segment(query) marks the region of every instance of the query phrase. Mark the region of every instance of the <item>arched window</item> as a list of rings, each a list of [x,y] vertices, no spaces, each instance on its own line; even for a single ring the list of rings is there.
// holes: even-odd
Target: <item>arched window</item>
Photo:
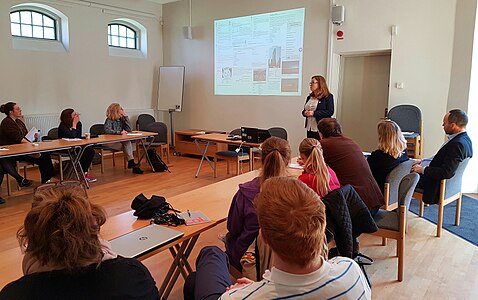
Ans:
[[[137,30],[133,29],[133,28],[123,24],[117,23],[112,23],[108,25],[108,42],[109,46],[114,47],[126,48],[131,49],[139,49],[138,36]]]
[[[10,12],[11,28],[11,32],[12,36],[16,36],[23,37],[43,39],[50,40],[58,40],[58,30],[57,32],[58,23],[56,19],[50,16],[38,11],[30,10],[18,10]]]

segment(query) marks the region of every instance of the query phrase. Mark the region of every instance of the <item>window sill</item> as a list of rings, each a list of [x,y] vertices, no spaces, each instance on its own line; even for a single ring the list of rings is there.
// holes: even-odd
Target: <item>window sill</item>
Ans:
[[[120,48],[114,47],[109,47],[109,54],[110,56],[121,57],[133,58],[144,59],[146,58],[146,56],[142,51],[135,49]]]
[[[54,40],[47,40],[28,38],[16,37],[12,36],[12,43],[13,49],[24,50],[37,51],[54,52],[65,53],[68,51],[65,47],[60,41]]]

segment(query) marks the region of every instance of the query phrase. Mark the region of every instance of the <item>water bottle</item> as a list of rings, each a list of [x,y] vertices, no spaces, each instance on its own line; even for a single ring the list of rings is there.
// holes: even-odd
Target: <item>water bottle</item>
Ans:
[[[41,140],[41,131],[39,128],[37,132],[38,134],[38,135],[36,139],[36,142],[40,142]]]

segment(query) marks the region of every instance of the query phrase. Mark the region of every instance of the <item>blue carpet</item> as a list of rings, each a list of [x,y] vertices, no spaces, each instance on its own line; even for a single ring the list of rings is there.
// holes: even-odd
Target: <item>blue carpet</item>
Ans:
[[[455,219],[456,201],[445,206],[444,211],[443,228],[452,233],[478,246],[478,201],[467,196],[463,196],[462,201],[461,215],[460,222],[460,226],[454,226]],[[429,207],[425,207],[424,214],[424,218],[435,224],[437,223],[438,215],[438,205],[430,205]],[[419,211],[419,201],[412,200],[410,208],[410,211],[418,215]]]

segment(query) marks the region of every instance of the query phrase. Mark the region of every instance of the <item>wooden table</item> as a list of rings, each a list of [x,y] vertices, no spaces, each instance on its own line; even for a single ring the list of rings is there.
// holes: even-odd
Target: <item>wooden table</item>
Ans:
[[[253,156],[252,147],[258,147],[262,144],[258,143],[243,142],[242,140],[231,140],[228,134],[210,133],[212,134],[206,134],[196,135],[192,136],[197,147],[202,154],[201,160],[196,173],[195,177],[197,178],[201,169],[204,160],[206,159],[209,164],[214,172],[214,166],[209,159],[207,155],[208,150],[209,146],[213,143],[220,144],[226,144],[242,146],[246,146],[250,147],[249,152],[249,162],[250,170],[253,170]],[[201,148],[201,142],[205,142],[204,148]]]
[[[198,150],[193,138],[191,137],[199,134],[214,133],[227,133],[223,131],[212,130],[198,129],[189,129],[187,130],[179,130],[175,131],[175,140],[174,147],[175,153],[180,155],[183,154],[202,155],[202,152]],[[208,156],[214,156],[215,153],[219,151],[227,150],[227,148],[224,144],[220,144],[216,145],[212,145],[211,144],[207,153]]]

